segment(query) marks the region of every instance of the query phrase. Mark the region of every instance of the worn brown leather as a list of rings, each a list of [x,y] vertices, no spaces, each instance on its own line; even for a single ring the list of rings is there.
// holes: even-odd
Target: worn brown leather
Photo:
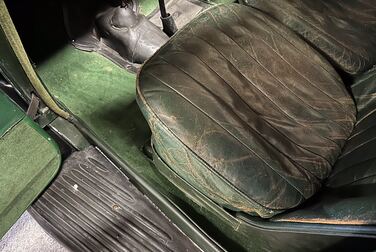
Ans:
[[[352,133],[346,143],[342,153],[335,164],[331,173],[322,192],[313,198],[303,207],[293,212],[276,216],[275,221],[315,223],[344,225],[348,224],[355,225],[376,225],[376,117],[376,67],[357,79],[351,87],[351,92],[354,97],[356,105],[358,111],[356,124]]]
[[[219,204],[231,209],[267,217],[296,206],[317,192],[323,180],[328,177],[346,139],[351,133],[355,119],[355,110],[353,102],[336,72],[328,62],[294,33],[260,11],[235,4],[212,7],[181,30],[144,65],[138,77],[137,91],[139,104],[150,125],[153,135],[152,141],[158,154],[178,175]]]
[[[339,68],[351,74],[359,74],[371,68],[376,62],[376,0],[240,0],[245,4],[259,9],[275,18],[293,30],[306,39],[312,46],[325,55]]]

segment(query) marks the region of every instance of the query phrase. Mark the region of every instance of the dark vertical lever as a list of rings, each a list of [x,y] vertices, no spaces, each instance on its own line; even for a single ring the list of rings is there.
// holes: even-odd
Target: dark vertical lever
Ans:
[[[171,37],[177,30],[177,28],[174,20],[172,16],[168,13],[167,13],[164,0],[159,0],[159,6],[161,15],[161,19],[163,27],[163,30],[167,35]]]

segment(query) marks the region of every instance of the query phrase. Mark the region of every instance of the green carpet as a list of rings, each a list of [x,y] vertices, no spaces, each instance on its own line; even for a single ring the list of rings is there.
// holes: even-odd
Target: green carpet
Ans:
[[[44,135],[43,131],[37,128],[35,124],[29,119],[25,117],[22,121],[19,122],[6,132],[0,139],[0,186],[1,190],[0,197],[0,238],[12,225],[21,215],[44,189],[56,174],[60,164],[60,154],[56,147],[50,139]]]
[[[71,46],[67,46],[37,68],[37,72],[53,96],[72,113],[87,125],[90,130],[103,142],[107,145],[120,157],[124,160],[141,176],[154,184],[161,184],[161,177],[156,174],[154,169],[141,151],[142,147],[150,136],[149,128],[135,101],[136,81],[136,75],[128,72],[104,57],[94,52],[87,52],[79,51]]]
[[[158,8],[159,8],[159,5],[157,0],[138,0],[139,8],[139,12],[144,15],[147,16],[151,14]]]

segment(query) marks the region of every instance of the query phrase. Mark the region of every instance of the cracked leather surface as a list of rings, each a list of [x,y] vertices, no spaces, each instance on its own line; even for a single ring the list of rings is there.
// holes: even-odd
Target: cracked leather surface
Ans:
[[[354,97],[358,113],[357,120],[353,131],[346,143],[342,153],[338,159],[326,183],[326,187],[321,193],[310,200],[303,208],[293,212],[276,216],[275,221],[304,222],[312,222],[330,224],[374,225],[376,225],[376,152],[376,67],[358,78],[351,87],[351,91]]]
[[[177,173],[193,186],[224,207],[265,217],[269,217],[300,204],[320,189],[322,181],[329,176],[331,169],[352,129],[355,119],[355,107],[338,75],[328,62],[294,33],[258,10],[235,4],[214,7],[205,12],[182,29],[150,59],[144,65],[138,77],[138,102],[152,130],[154,147],[163,160]]]
[[[334,65],[348,73],[353,74],[358,74],[364,72],[372,67],[376,62],[376,1],[372,0],[317,0],[313,1],[307,0],[241,0],[244,4],[254,7],[264,12],[269,14],[302,36],[315,48],[329,58]]]

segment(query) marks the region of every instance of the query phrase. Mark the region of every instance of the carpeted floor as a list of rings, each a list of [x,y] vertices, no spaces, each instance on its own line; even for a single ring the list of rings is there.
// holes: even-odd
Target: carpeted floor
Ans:
[[[25,116],[23,112],[0,91],[0,115],[2,115],[0,126],[0,192],[0,238],[4,234],[29,206],[39,194],[49,183],[56,174],[59,168],[61,159],[59,150],[50,137],[29,118]]]
[[[135,100],[136,82],[136,75],[128,72],[104,57],[94,52],[82,52],[68,45],[50,58],[36,69],[44,83],[55,98],[77,117],[86,124],[89,129],[94,132],[99,139],[107,145],[111,147],[113,151],[133,168],[140,175],[154,184],[163,186],[162,177],[156,173],[155,169],[145,157],[141,149],[150,136],[150,131],[146,121],[141,113]]]

